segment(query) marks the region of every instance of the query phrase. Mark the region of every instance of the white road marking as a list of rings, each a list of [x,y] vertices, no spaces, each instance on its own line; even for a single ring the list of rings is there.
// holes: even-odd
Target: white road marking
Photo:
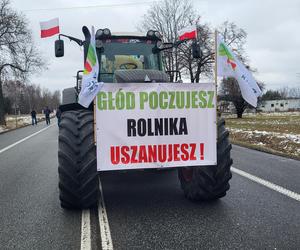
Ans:
[[[99,183],[100,195],[101,195],[98,207],[98,213],[100,229],[101,239],[102,245],[102,249],[105,250],[113,250],[113,245],[111,237],[110,229],[108,220],[105,206],[103,193],[102,189],[102,185],[99,177]]]
[[[297,193],[284,188],[280,186],[263,179],[250,174],[237,168],[231,167],[231,171],[244,177],[249,179],[266,187],[289,197],[295,200],[300,201],[300,194]]]
[[[82,212],[81,229],[81,250],[91,250],[91,235],[90,218],[90,210],[83,210]]]
[[[51,125],[38,131],[39,132],[36,132],[18,141],[0,150],[0,154],[19,144],[25,141],[38,134],[55,125],[54,123],[53,125]]]

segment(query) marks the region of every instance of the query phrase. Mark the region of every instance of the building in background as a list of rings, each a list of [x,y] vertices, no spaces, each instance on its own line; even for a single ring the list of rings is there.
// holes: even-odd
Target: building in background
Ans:
[[[300,100],[299,98],[297,99],[290,99],[274,100],[270,100],[262,101],[259,105],[257,109],[257,110],[265,112],[269,112],[288,111],[296,111],[300,110]]]

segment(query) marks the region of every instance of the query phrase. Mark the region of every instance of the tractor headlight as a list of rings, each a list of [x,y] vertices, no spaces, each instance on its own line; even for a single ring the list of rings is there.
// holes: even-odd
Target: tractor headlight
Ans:
[[[109,29],[107,28],[106,27],[103,31],[104,35],[107,36],[111,36],[111,33]]]
[[[149,30],[147,33],[147,37],[148,37],[152,38],[154,34],[154,31],[153,30]]]
[[[156,42],[156,47],[159,49],[163,48],[163,45],[162,40],[161,42],[160,40]]]
[[[157,31],[154,32],[154,33],[157,38],[160,39],[162,38],[162,35]]]
[[[96,33],[96,38],[101,37],[103,34],[103,29],[98,29]]]
[[[158,31],[150,30],[148,31],[146,36],[148,37],[146,38],[157,40],[157,39],[161,40],[162,36]]]
[[[111,35],[111,33],[109,29],[107,28],[103,29],[98,29],[96,33],[96,39],[100,39],[110,37]]]

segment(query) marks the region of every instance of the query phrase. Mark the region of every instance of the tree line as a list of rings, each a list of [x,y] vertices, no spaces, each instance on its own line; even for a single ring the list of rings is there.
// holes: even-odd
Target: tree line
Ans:
[[[290,88],[288,87],[284,87],[277,90],[268,90],[263,94],[261,98],[263,101],[268,100],[274,100],[291,99],[296,99],[300,98],[300,87],[294,87]]]
[[[38,85],[32,84],[26,84],[20,81],[14,81],[10,80],[3,82],[2,86],[4,97],[4,109],[6,114],[28,114],[34,109],[37,113],[41,113],[44,108],[48,106],[50,110],[57,109],[60,103],[61,96],[58,90],[51,92],[46,88],[42,88]]]
[[[58,93],[50,93],[49,90],[44,89],[40,90],[41,87],[29,84],[29,77],[33,74],[38,72],[39,73],[47,68],[45,58],[43,58],[40,52],[36,47],[33,41],[31,31],[28,26],[28,21],[22,13],[18,12],[11,7],[10,0],[0,0],[0,125],[5,125],[5,113],[13,113],[12,109],[17,109],[24,113],[28,113],[30,109],[35,105],[38,110],[41,106],[46,105],[45,100],[55,103],[54,99],[57,99]],[[52,105],[51,103],[47,104]]]

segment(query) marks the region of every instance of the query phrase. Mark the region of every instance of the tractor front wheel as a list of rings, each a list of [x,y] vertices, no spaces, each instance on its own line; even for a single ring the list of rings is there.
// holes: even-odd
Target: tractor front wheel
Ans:
[[[74,111],[67,111],[62,113],[59,131],[58,154],[58,160],[59,164],[58,168],[59,178],[59,195],[62,207],[69,209],[84,209],[97,206],[99,194],[99,188],[96,161],[96,148],[94,144],[94,135],[93,112],[88,110],[78,110]]]
[[[218,130],[217,153],[217,165],[213,166],[204,166],[181,168],[178,169],[178,174],[182,189],[184,193],[187,198],[194,201],[205,200],[212,200],[220,198],[225,196],[230,187],[229,182],[232,176],[230,169],[232,164],[232,160],[230,156],[230,152],[232,147],[229,141],[229,132],[225,128],[225,123],[224,119],[220,119],[218,123]]]

